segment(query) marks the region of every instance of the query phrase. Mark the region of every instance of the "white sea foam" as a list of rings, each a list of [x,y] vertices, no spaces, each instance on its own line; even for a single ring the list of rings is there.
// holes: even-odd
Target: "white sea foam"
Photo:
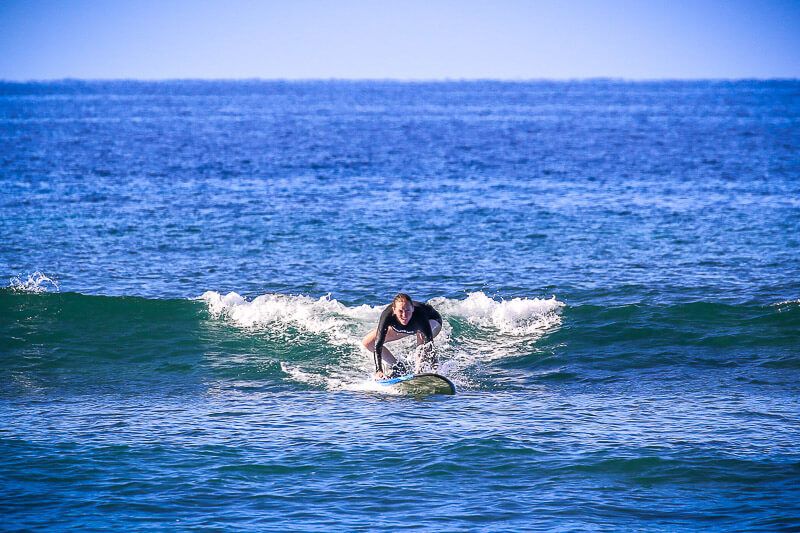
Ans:
[[[360,392],[367,392],[391,395],[400,395],[401,391],[392,387],[388,387],[379,383],[373,379],[369,378],[365,378],[361,380],[349,383],[342,383],[340,390],[344,390]]]
[[[316,386],[324,384],[331,390],[385,390],[371,381],[372,357],[361,345],[361,339],[375,327],[384,306],[347,306],[328,296],[317,298],[300,295],[265,294],[249,300],[234,292],[224,295],[209,290],[198,299],[205,301],[212,316],[225,320],[245,330],[266,330],[285,336],[289,328],[298,332],[318,335],[341,355],[342,349],[351,354],[338,362],[346,367],[332,370],[321,361],[304,368],[284,362],[281,367],[293,380]],[[459,386],[469,386],[471,381],[463,371],[502,357],[517,356],[543,335],[561,324],[560,311],[565,305],[556,299],[516,298],[509,300],[494,300],[481,292],[469,293],[465,299],[434,298],[431,303],[442,315],[445,321],[435,343],[440,360],[439,372],[447,376]],[[416,349],[414,336],[388,345],[397,358],[413,364]],[[466,321],[473,329],[455,336],[449,320]],[[314,364],[320,365],[320,370],[314,371]]]
[[[530,353],[538,339],[561,325],[561,311],[565,304],[553,298],[547,299],[518,297],[508,300],[490,298],[482,292],[469,293],[464,300],[455,299],[435,298],[430,303],[445,316],[457,321],[466,322],[471,328],[450,339],[444,349],[449,353],[451,361],[459,368],[454,373],[455,379],[468,386],[470,379],[464,371],[469,370],[471,375],[480,375],[482,365],[493,361]]]
[[[522,298],[516,297],[510,300],[495,300],[487,296],[482,292],[469,293],[465,300],[458,300],[442,298],[435,298],[431,302],[441,313],[465,318],[471,324],[485,328],[495,329],[499,333],[518,336],[539,335],[561,324],[560,311],[565,305],[553,297],[549,299],[529,298]]]
[[[295,381],[308,384],[315,386],[326,386],[332,389],[332,385],[331,381],[321,374],[306,371],[299,367],[285,362],[281,362],[281,369]]]
[[[51,290],[58,292],[60,289],[58,282],[40,271],[37,271],[27,276],[27,280],[23,280],[22,276],[15,276],[10,279],[9,287],[16,291],[22,292],[39,293],[49,292]]]
[[[244,328],[256,328],[260,327],[281,328],[291,326],[301,331],[317,334],[324,334],[329,340],[339,343],[348,343],[353,341],[353,331],[361,320],[377,320],[380,311],[367,305],[350,308],[327,296],[316,299],[306,296],[298,296],[275,294],[266,294],[249,301],[235,292],[224,295],[209,290],[199,298],[207,302],[209,310],[213,316],[226,318],[238,326]]]

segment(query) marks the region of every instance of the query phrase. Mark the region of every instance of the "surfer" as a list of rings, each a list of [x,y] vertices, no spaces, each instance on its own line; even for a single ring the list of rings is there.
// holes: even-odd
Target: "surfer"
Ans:
[[[442,317],[432,306],[426,303],[414,302],[409,295],[400,292],[381,314],[377,328],[366,335],[362,341],[363,346],[368,350],[373,353],[376,367],[376,379],[384,379],[383,360],[391,367],[390,377],[402,374],[407,370],[402,362],[398,361],[383,344],[400,339],[412,334],[416,334],[418,346],[428,345],[418,352],[415,371],[419,372],[424,362],[434,366],[437,362],[432,343],[434,337],[438,335],[442,327]]]

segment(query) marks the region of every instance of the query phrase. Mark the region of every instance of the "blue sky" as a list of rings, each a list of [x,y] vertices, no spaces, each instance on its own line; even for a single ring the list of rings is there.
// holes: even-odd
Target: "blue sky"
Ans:
[[[284,79],[329,78],[457,79],[466,78],[523,79],[562,79],[604,77],[635,79],[738,78],[800,78],[800,0],[566,0],[560,1],[340,0],[251,1],[156,0],[0,0],[0,79],[13,80],[76,78],[95,79],[253,78]]]

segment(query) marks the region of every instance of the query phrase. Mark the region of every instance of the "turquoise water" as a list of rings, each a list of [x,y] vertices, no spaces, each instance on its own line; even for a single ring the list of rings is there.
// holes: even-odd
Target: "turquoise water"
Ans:
[[[184,82],[0,83],[0,274],[7,280],[0,292],[0,503],[3,529],[462,530],[795,530],[800,522],[800,275],[800,83],[788,81],[618,83]],[[370,382],[371,357],[358,346],[392,296],[401,290],[433,303],[446,320],[436,344],[444,372],[458,387],[457,395],[419,398],[390,394]],[[395,352],[413,358],[413,345],[401,342]]]

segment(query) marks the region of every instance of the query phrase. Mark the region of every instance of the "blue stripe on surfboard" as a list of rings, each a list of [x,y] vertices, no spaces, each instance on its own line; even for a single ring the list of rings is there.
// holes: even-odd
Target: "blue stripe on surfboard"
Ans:
[[[377,381],[380,385],[391,385],[410,380],[416,376],[416,374],[409,374],[401,376]]]

